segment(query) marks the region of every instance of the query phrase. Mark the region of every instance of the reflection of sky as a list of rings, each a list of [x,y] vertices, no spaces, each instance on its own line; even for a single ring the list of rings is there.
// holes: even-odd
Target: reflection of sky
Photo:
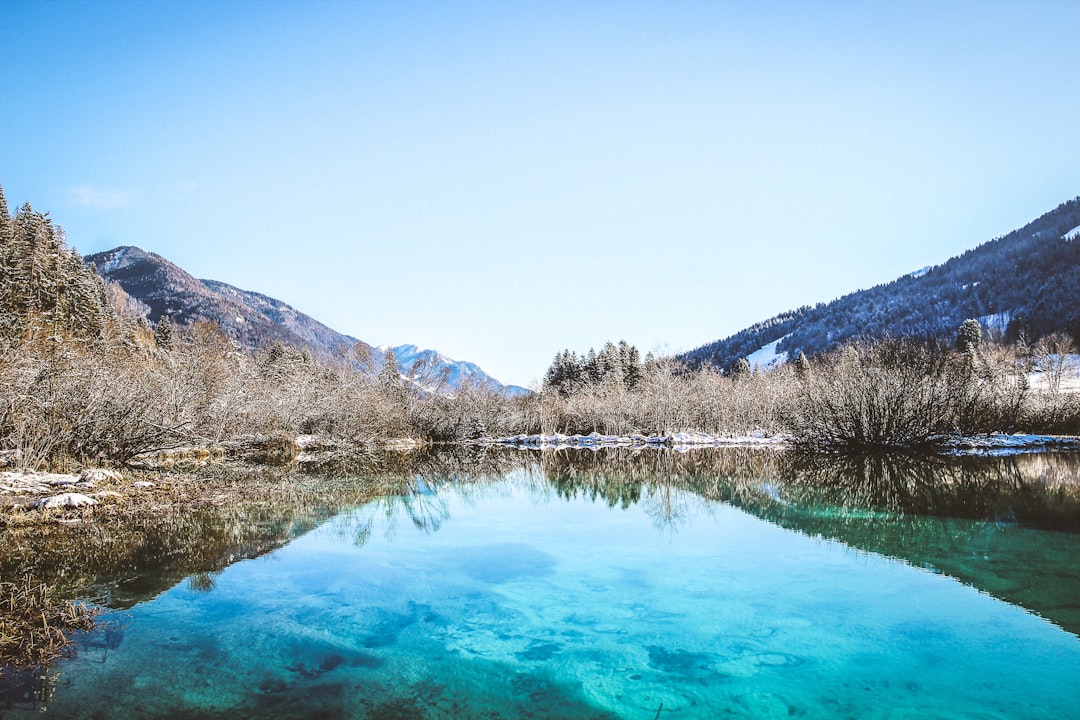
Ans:
[[[568,500],[512,482],[480,489],[440,489],[443,520],[437,532],[416,527],[400,504],[367,506],[375,522],[365,545],[353,543],[356,514],[343,514],[274,553],[224,569],[211,590],[198,592],[183,584],[130,612],[123,643],[103,665],[77,660],[68,666],[50,712],[90,712],[108,707],[113,718],[138,711],[212,709],[299,718],[316,711],[361,717],[386,711],[391,699],[400,712],[440,711],[518,717],[527,708],[541,717],[652,716],[660,705],[696,718],[727,712],[743,717],[795,714],[806,717],[863,717],[884,707],[917,715],[933,711],[1002,712],[1011,717],[1065,716],[1080,699],[1074,680],[1080,665],[1080,642],[1046,622],[940,575],[779,527],[730,506],[711,504],[676,491],[679,521],[659,525],[649,498],[625,510],[582,499]]]

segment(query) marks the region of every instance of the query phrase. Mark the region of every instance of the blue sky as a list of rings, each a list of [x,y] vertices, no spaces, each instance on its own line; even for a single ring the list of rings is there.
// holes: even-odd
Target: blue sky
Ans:
[[[375,344],[417,343],[478,364],[506,383],[528,384],[539,379],[556,352],[625,339],[645,350],[689,350],[789,308],[831,299],[950,257],[1011,230],[1080,193],[1079,2],[497,2],[0,1],[0,180],[13,210],[24,202],[51,213],[83,255],[128,243],[159,253],[193,273],[278,297],[335,328]]]

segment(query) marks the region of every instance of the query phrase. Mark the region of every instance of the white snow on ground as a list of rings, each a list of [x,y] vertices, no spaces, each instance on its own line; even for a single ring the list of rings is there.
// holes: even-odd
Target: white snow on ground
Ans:
[[[1080,226],[1077,226],[1062,235],[1063,239],[1070,240],[1080,238]]]
[[[484,438],[474,441],[479,444],[503,445],[525,449],[574,448],[595,449],[606,447],[665,447],[684,450],[697,447],[750,446],[782,447],[787,443],[786,438],[779,436],[769,436],[762,432],[757,432],[747,436],[723,437],[699,433],[676,433],[669,435],[644,435],[638,434],[626,436],[602,435],[595,432],[588,435],[565,435],[557,433],[552,435],[522,435],[500,438]]]
[[[1035,452],[1045,452],[1049,450],[1080,449],[1080,439],[1073,437],[1016,434],[1014,435],[998,434],[951,438],[944,443],[946,455],[991,455],[996,456]]]
[[[746,358],[751,368],[756,366],[763,370],[767,370],[777,365],[785,363],[788,358],[787,352],[777,352],[777,346],[788,336],[787,335],[775,341],[764,346],[748,356]]]
[[[1061,363],[1058,391],[1062,393],[1080,393],[1080,355],[1072,354],[1063,356]],[[1033,389],[1040,390],[1050,390],[1051,376],[1058,361],[1056,355],[1049,355],[1046,359],[1049,367],[1037,368],[1028,375],[1029,386]]]
[[[929,265],[924,267],[910,273],[910,276],[914,278],[918,278],[923,276],[929,272],[933,267]]]

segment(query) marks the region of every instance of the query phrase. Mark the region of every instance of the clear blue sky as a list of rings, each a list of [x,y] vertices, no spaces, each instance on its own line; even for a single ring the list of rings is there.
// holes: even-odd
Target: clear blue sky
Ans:
[[[1080,2],[885,2],[522,2],[38,1],[0,0],[0,179],[13,210],[24,202],[51,213],[83,255],[128,243],[162,254],[193,273],[277,297],[339,330],[376,344],[417,343],[478,364],[503,381],[527,385],[540,377],[556,352],[625,339],[644,350],[688,350],[787,309],[826,300],[941,261],[1019,226],[1080,192]]]

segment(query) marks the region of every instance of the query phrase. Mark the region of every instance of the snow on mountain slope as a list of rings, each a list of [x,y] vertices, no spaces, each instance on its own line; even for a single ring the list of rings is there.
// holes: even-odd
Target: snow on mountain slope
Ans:
[[[404,344],[392,347],[383,345],[376,348],[373,354],[377,365],[380,369],[385,361],[385,355],[388,350],[393,351],[395,359],[402,377],[416,383],[425,390],[433,392],[441,392],[462,387],[466,383],[476,386],[489,387],[497,391],[511,395],[522,395],[531,392],[524,388],[512,385],[504,385],[486,373],[475,363],[455,360],[435,350],[421,348],[413,344]]]
[[[910,277],[915,278],[919,278],[927,274],[931,270],[933,266],[928,265],[913,272],[909,273]]]
[[[983,316],[977,318],[984,331],[1003,336],[1013,315],[1011,311],[1006,311]]]
[[[765,345],[756,351],[747,356],[747,360],[752,368],[756,366],[761,370],[768,370],[776,366],[787,362],[788,357],[788,353],[784,351],[778,351],[777,347],[787,336],[785,336]]]

